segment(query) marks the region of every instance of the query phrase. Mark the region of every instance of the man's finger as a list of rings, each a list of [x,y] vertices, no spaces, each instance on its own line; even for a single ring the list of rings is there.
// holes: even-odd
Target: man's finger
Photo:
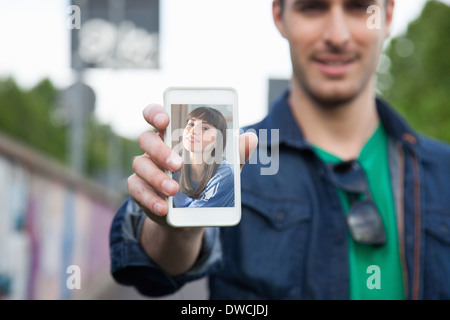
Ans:
[[[240,160],[241,165],[240,167],[241,169],[248,160],[256,148],[258,143],[258,137],[253,133],[248,132],[248,133],[241,134],[239,138]]]
[[[169,116],[165,110],[161,105],[155,104],[149,104],[143,111],[143,115],[146,121],[156,129],[157,131],[162,132],[164,131],[169,123],[170,119]]]
[[[155,132],[151,131],[146,131],[141,134],[138,139],[139,144],[141,149],[161,168],[174,172],[180,170],[182,164],[182,160],[178,154],[177,154],[165,144]]]
[[[151,188],[145,181],[135,174],[132,174],[128,179],[128,188],[130,195],[133,199],[141,208],[145,208],[144,212],[151,218],[154,220],[152,217],[153,215],[160,216],[165,216],[168,209],[166,201]]]

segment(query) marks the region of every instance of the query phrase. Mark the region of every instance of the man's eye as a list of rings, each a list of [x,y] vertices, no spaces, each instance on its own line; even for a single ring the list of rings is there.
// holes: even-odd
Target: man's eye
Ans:
[[[321,12],[325,10],[326,10],[326,5],[322,3],[317,3],[311,2],[313,3],[300,4],[298,7],[298,11],[304,13],[314,13]]]
[[[366,12],[368,7],[372,4],[374,3],[370,1],[353,1],[349,3],[347,7],[350,10],[355,11]]]
[[[355,11],[359,11],[366,12],[366,11],[368,7],[368,6],[357,4],[353,5],[352,5],[348,8],[351,10]]]

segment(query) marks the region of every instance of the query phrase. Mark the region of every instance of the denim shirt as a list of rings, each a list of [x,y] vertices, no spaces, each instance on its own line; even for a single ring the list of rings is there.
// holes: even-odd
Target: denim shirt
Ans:
[[[244,165],[241,175],[242,220],[237,226],[222,228],[207,228],[198,260],[189,272],[177,277],[170,277],[157,267],[145,253],[138,240],[145,215],[130,198],[118,210],[111,229],[111,269],[113,277],[120,283],[133,285],[143,294],[158,296],[172,293],[189,281],[209,275],[210,299],[349,299],[349,287],[347,228],[345,216],[327,166],[319,159],[295,122],[288,103],[288,91],[275,102],[271,112],[263,121],[251,127],[256,133],[267,132],[267,139],[260,139],[260,150],[268,149],[269,155],[279,154],[278,171],[274,174],[261,174],[267,165],[256,151],[252,158],[257,160]],[[381,121],[389,136],[389,163],[395,203],[399,242],[406,296],[411,299],[450,299],[450,146],[416,134],[383,100],[376,98],[377,108]],[[279,139],[271,139],[271,135],[276,133]]]

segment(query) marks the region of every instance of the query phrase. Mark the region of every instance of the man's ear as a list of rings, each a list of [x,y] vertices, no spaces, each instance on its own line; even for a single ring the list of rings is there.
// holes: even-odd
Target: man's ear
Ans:
[[[283,20],[283,10],[278,0],[273,0],[272,6],[272,10],[273,18],[275,24],[281,35],[285,38],[286,38]]]

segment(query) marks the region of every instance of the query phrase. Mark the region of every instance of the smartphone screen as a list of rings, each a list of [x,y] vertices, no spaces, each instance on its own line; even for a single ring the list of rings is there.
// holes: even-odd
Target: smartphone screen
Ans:
[[[173,174],[173,179],[179,183],[180,191],[173,197],[174,207],[188,207],[192,208],[207,207],[235,207],[234,190],[233,141],[233,105],[195,104],[171,104],[172,135],[172,148],[183,160],[183,166],[181,170]]]
[[[180,171],[171,173],[172,177],[180,186],[178,193],[168,199],[169,205],[168,222],[173,225],[180,226],[234,225],[240,220],[239,153],[238,139],[239,130],[237,123],[237,101],[235,91],[227,89],[178,89],[170,89],[165,96],[165,104],[171,119],[170,126],[170,133],[166,135],[166,143],[183,159],[183,165]]]

